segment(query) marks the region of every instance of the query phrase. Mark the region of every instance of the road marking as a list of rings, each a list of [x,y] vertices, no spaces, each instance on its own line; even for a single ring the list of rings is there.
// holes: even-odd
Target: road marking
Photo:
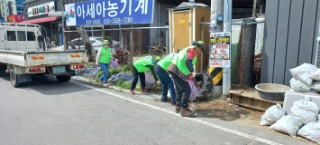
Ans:
[[[206,121],[204,121],[198,118],[191,118],[185,117],[183,118],[197,123],[198,123],[217,129],[222,130],[222,131],[237,135],[248,139],[253,140],[267,144],[272,145],[283,145],[281,144],[276,142],[261,138],[251,135],[241,132],[223,127]],[[173,115],[181,117],[180,116],[180,114],[175,112],[171,111],[152,105],[145,103],[132,99],[122,96],[118,94],[113,93],[103,89],[94,87],[89,85],[83,84],[76,82],[72,82],[74,83],[82,86],[87,87],[96,91],[102,92],[116,97],[121,99],[135,103],[141,105],[154,109],[160,111]]]

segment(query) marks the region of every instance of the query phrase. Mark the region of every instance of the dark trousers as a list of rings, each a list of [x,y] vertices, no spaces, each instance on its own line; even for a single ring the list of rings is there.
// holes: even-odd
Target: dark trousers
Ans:
[[[169,87],[171,99],[172,104],[173,103],[175,103],[175,97],[176,99],[175,94],[174,85],[172,80],[169,75],[168,72],[167,72],[162,68],[160,66],[156,65],[155,67],[155,71],[157,74],[161,82],[162,88],[162,97],[161,99],[165,101],[167,99],[167,95],[168,89]]]
[[[132,81],[131,90],[134,90],[136,87],[138,80],[138,75],[140,79],[141,88],[142,90],[145,89],[145,74],[143,72],[141,73],[140,74],[134,66],[132,66],[133,79]]]
[[[188,103],[191,92],[191,89],[188,83],[188,82],[185,81],[175,74],[174,73],[170,73],[174,82],[175,86],[176,98],[176,105],[180,105],[181,107],[186,108],[188,107]]]

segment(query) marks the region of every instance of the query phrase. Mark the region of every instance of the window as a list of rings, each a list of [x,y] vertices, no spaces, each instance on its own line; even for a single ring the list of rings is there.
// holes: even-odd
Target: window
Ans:
[[[35,33],[33,32],[27,32],[27,41],[35,41]]]
[[[26,41],[25,31],[17,31],[18,41]]]
[[[16,41],[16,36],[15,31],[7,31],[7,41]]]

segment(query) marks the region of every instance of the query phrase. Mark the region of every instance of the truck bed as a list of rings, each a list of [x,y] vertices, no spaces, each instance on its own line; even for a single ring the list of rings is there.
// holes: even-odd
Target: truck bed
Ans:
[[[72,50],[52,51],[38,51],[28,50],[18,51],[0,50],[0,63],[4,63],[9,64],[25,67],[42,66],[53,66],[58,65],[83,63],[87,62],[86,51],[84,50]]]

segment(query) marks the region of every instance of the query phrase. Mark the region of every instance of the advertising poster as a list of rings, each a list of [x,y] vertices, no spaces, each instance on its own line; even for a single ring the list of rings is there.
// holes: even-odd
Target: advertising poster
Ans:
[[[210,36],[210,57],[209,59],[210,67],[227,68],[229,68],[231,63],[230,56],[231,45],[230,44],[230,33],[220,32],[218,33],[211,33]]]

